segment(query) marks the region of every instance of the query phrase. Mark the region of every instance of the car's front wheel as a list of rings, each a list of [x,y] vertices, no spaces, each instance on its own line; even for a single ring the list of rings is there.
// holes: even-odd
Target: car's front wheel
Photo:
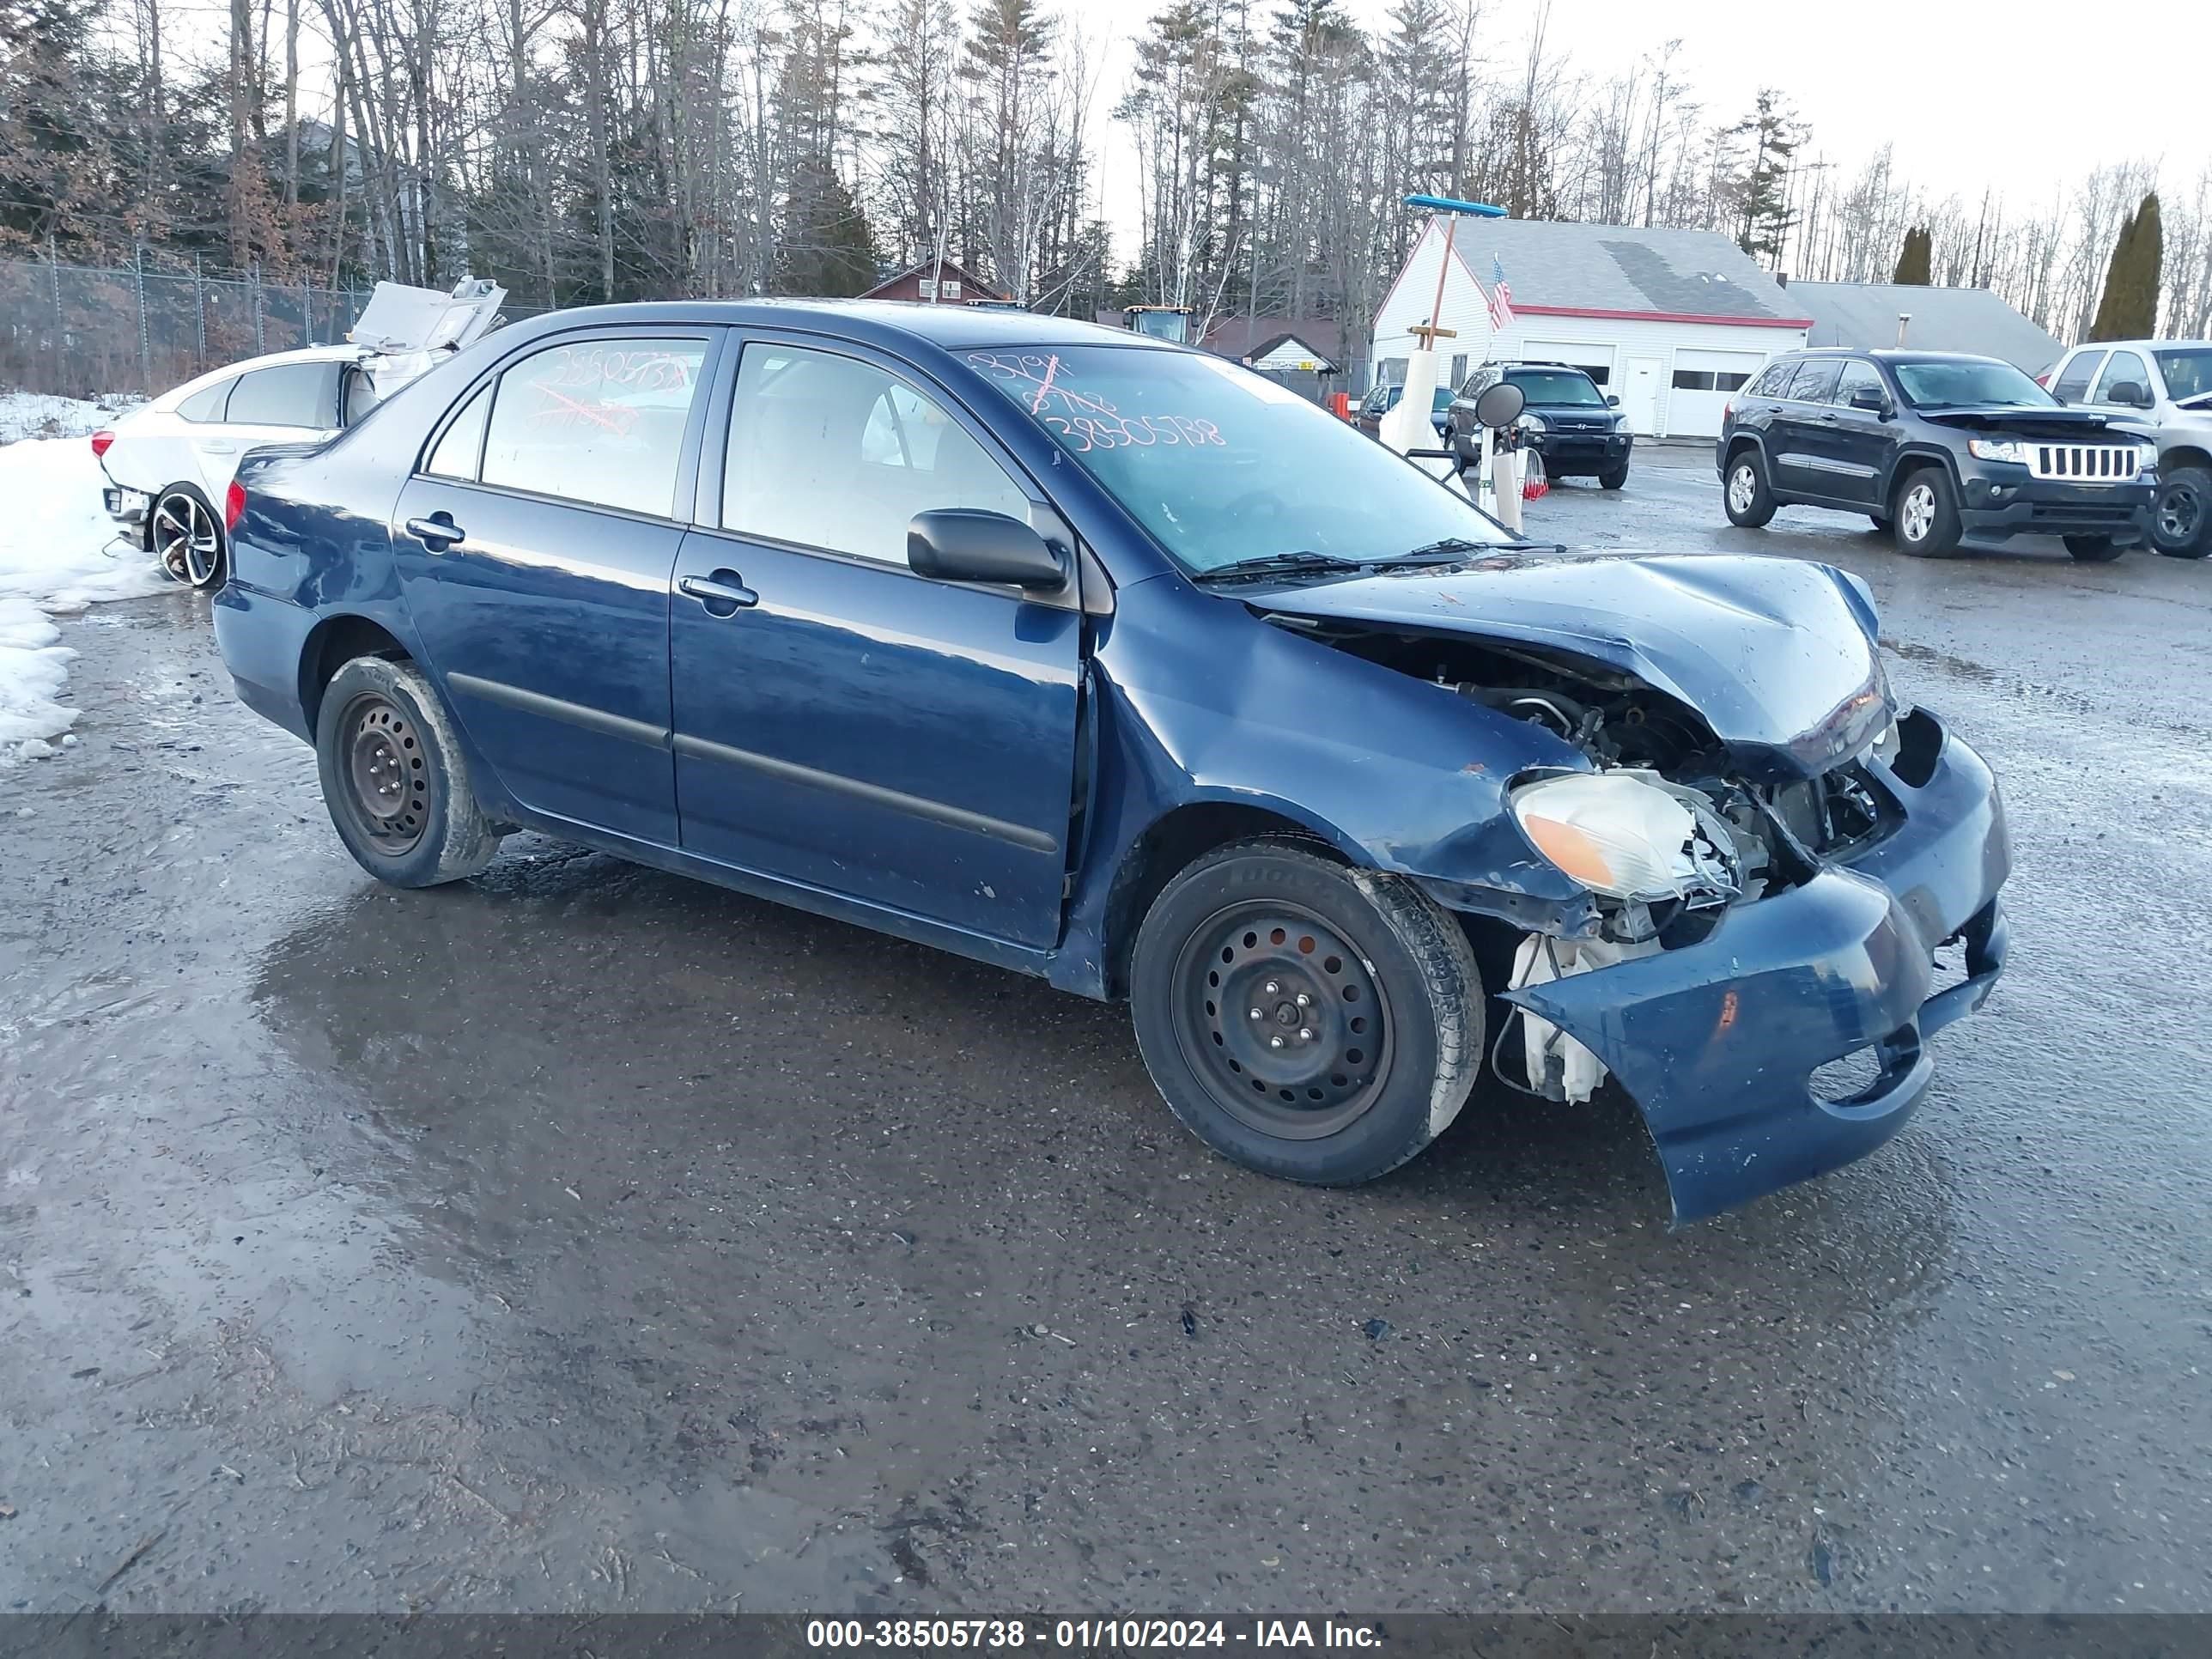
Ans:
[[[1759,451],[1747,447],[1730,459],[1724,484],[1724,507],[1731,523],[1741,527],[1761,528],[1771,520],[1777,507]]]
[[[148,518],[149,549],[167,574],[198,589],[221,585],[227,557],[227,544],[220,518],[204,495],[193,485],[175,483],[160,493]]]
[[[348,849],[368,872],[392,885],[416,889],[460,879],[481,872],[495,855],[502,835],[482,811],[471,785],[467,761],[450,719],[427,676],[411,660],[361,656],[343,665],[324,691],[318,718],[316,745],[322,791],[334,826]]]
[[[1903,552],[1916,556],[1940,556],[1955,549],[1963,532],[1954,486],[1942,466],[1923,466],[1908,474],[1897,488],[1892,514],[1897,544]]]
[[[2212,550],[2212,473],[2200,467],[2181,466],[2165,475],[2154,505],[2151,540],[2157,551],[2170,557],[2202,558]]]
[[[1222,1155],[1261,1173],[1315,1185],[1352,1185],[1380,1176],[1421,1152],[1458,1114],[1482,1061],[1483,994],[1471,947],[1457,921],[1405,880],[1334,864],[1311,843],[1286,836],[1259,838],[1219,848],[1176,876],[1152,905],[1139,929],[1131,967],[1131,1000],[1138,1043],[1155,1084],[1182,1123]]]
[[[2108,562],[2118,558],[2126,549],[2109,536],[2073,535],[2063,537],[2063,543],[2072,557],[2078,562]]]

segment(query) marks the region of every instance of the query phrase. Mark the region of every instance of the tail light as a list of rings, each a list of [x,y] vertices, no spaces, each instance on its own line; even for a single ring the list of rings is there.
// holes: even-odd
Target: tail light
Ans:
[[[102,429],[90,434],[90,445],[95,458],[103,457],[113,442],[116,434],[111,430]]]
[[[243,485],[234,479],[228,485],[224,505],[224,525],[227,532],[234,530],[243,515],[246,503],[246,493]]]
[[[1733,398],[1724,402],[1723,414],[1724,423],[1732,418],[1733,408]]]

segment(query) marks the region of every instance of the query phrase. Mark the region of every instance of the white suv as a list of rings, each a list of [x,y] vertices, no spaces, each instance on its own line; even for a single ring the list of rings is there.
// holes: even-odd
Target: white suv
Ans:
[[[2160,489],[2154,501],[2151,536],[2157,550],[2173,557],[2201,558],[2212,550],[2212,341],[2156,340],[2097,343],[2076,347],[2044,380],[2049,390],[2064,404],[2107,406],[2130,411],[2134,423],[2154,428],[2159,453]]]

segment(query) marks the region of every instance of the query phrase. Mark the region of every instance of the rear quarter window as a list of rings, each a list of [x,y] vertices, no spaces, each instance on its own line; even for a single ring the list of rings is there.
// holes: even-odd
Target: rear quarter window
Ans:
[[[225,404],[236,381],[233,379],[226,379],[204,388],[182,401],[177,407],[176,412],[180,418],[197,422],[219,422],[223,419]]]

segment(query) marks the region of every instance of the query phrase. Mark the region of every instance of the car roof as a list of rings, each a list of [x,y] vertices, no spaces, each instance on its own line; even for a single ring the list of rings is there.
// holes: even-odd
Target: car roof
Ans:
[[[2179,349],[2212,349],[2212,339],[2178,338],[2154,338],[2085,342],[2070,349],[2074,352],[2120,349],[2147,349],[2150,350]]]
[[[1853,359],[1869,359],[1887,364],[1937,363],[2002,363],[2014,368],[2003,359],[1980,354],[1893,348],[1820,347],[1799,349],[1783,355],[1790,360]]]
[[[885,343],[902,338],[922,342],[942,349],[1093,344],[1171,351],[1195,349],[1127,330],[1025,311],[890,301],[762,298],[744,300],[641,302],[561,310],[511,324],[487,337],[508,341],[580,327],[635,325],[750,325],[822,331]]]

